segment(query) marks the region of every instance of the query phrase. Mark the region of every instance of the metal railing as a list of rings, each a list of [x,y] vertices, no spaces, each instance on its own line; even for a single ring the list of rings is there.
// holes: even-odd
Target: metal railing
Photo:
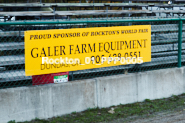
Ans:
[[[180,67],[185,65],[185,28],[183,22],[185,18],[136,18],[126,19],[114,18],[108,19],[100,18],[96,19],[92,18],[93,19],[87,19],[69,20],[52,20],[30,21],[24,21],[0,22],[0,55],[1,53],[0,60],[0,88],[15,87],[19,86],[32,85],[32,77],[25,76],[24,57],[24,31],[29,30],[36,30],[59,29],[84,28],[97,27],[127,26],[138,25],[151,25],[151,43],[152,61],[140,65],[136,64],[124,65],[116,66],[112,67],[100,68],[84,70],[69,72],[69,80],[85,79],[90,78],[104,76],[108,76],[112,75],[137,72],[151,70],[161,69],[175,67]]]

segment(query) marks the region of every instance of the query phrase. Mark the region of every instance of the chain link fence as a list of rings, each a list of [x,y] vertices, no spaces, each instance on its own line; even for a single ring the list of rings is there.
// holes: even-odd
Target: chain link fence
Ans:
[[[83,28],[102,27],[126,26],[143,25],[151,25],[151,55],[153,61],[141,64],[136,64],[124,65],[102,68],[91,69],[85,70],[75,71],[69,72],[69,81],[82,79],[86,79],[96,77],[108,76],[120,74],[132,73],[145,71],[152,70],[170,68],[177,67],[181,67],[181,64],[185,66],[185,28],[183,23],[185,19],[181,18],[133,18],[129,19],[111,18],[107,19],[95,18],[89,19],[85,19],[69,20],[56,20],[34,21],[24,21],[4,22],[0,22],[0,69],[0,89],[5,88],[11,87],[28,86],[32,85],[32,76],[25,76],[25,71],[24,38],[24,31],[33,30],[63,29]]]

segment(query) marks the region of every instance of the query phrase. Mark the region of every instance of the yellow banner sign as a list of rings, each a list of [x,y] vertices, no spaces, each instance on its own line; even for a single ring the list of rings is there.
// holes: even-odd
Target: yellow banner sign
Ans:
[[[25,70],[26,76],[46,74],[53,73],[71,71],[81,70],[88,69],[113,66],[138,63],[147,62],[151,61],[151,25],[143,25],[141,26],[127,26],[111,27],[89,28],[67,29],[55,30],[25,31]]]

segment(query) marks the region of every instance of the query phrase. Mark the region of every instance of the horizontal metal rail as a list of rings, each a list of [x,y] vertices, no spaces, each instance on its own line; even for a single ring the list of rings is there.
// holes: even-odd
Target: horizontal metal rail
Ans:
[[[168,7],[166,8],[171,7],[184,7],[184,4],[168,4],[152,3],[17,3],[7,4],[9,3],[5,4],[1,3],[0,6],[2,8],[9,8],[13,7],[11,8],[18,7],[29,7],[27,8],[36,7],[104,7],[108,6],[113,7]],[[140,0],[143,1],[145,0]],[[168,1],[170,0],[165,0]],[[117,1],[119,0],[115,0]],[[146,0],[148,1],[150,0]]]
[[[155,22],[170,21],[180,21],[180,20],[184,21],[185,19],[185,18],[155,18],[153,19],[130,19],[114,20],[79,20],[81,21],[75,20],[72,21],[68,20],[56,20],[48,21],[44,20],[38,21],[12,21],[4,22],[0,22],[0,25],[35,25],[50,24],[70,24],[85,23],[117,23],[132,22]]]

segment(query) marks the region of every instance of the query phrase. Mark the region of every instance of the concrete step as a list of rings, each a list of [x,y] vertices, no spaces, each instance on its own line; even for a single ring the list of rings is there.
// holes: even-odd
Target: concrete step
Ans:
[[[14,55],[12,56],[1,56],[0,59],[0,66],[11,65],[24,64],[25,62],[25,60],[24,55],[15,55],[17,56]]]
[[[17,81],[26,80],[30,80],[33,78],[30,76],[25,76],[25,71],[23,70],[17,70],[13,71],[8,71],[1,73],[0,74],[0,82],[6,82]]]
[[[24,42],[12,42],[8,43],[0,43],[0,51],[7,50],[13,50],[20,49],[24,49]]]

